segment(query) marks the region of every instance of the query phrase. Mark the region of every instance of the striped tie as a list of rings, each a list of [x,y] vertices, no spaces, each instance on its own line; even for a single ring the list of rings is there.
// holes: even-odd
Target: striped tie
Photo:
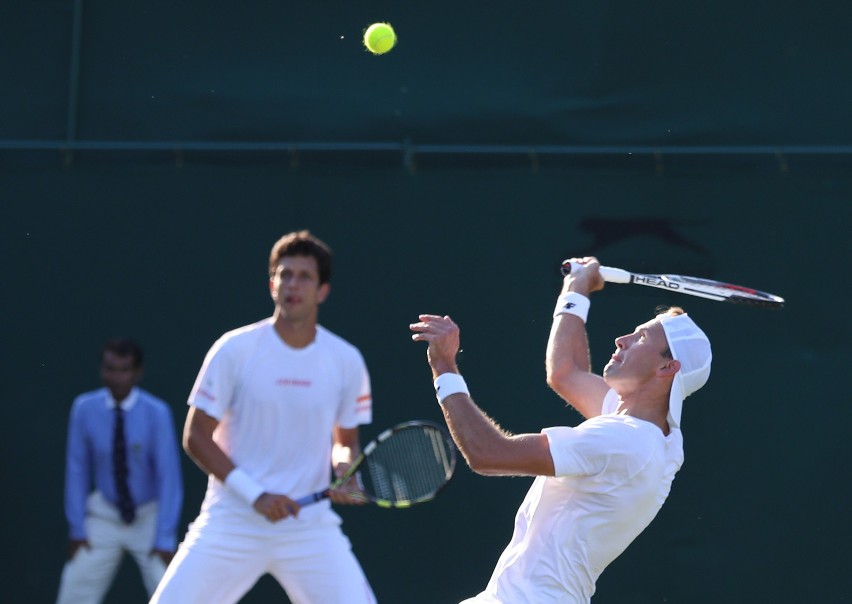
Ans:
[[[135,505],[129,490],[127,479],[128,475],[126,443],[124,425],[124,412],[120,406],[116,405],[115,425],[113,443],[113,457],[114,475],[118,499],[117,505],[123,521],[128,524],[132,523],[135,518]]]

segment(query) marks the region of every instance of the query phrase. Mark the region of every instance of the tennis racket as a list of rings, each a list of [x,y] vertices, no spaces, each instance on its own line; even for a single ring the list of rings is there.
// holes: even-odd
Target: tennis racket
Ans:
[[[601,266],[600,273],[605,282],[625,284],[635,284],[658,288],[674,292],[725,302],[769,308],[783,308],[785,299],[772,294],[750,288],[709,279],[671,274],[647,274],[633,273],[623,269]],[[562,264],[561,271],[563,275],[569,275],[573,266],[580,266],[566,259]]]
[[[296,501],[302,507],[328,498],[331,490],[339,487],[354,476],[361,491],[357,495],[382,507],[405,508],[434,499],[452,477],[456,462],[455,445],[447,432],[436,424],[425,421],[410,421],[395,426],[384,431],[374,440],[368,443],[346,472],[326,489],[301,498]]]

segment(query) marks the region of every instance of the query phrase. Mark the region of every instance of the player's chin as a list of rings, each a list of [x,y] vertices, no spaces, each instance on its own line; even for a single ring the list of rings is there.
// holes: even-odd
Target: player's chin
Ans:
[[[603,369],[602,375],[607,382],[612,379],[617,377],[619,368],[620,368],[621,364],[619,361],[614,360],[610,360]]]

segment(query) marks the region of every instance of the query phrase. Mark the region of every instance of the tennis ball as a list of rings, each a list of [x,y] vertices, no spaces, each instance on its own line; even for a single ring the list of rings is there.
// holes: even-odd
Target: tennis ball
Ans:
[[[383,54],[391,50],[395,46],[396,40],[396,35],[392,27],[389,23],[374,23],[365,30],[363,40],[364,44],[368,50],[374,54]]]

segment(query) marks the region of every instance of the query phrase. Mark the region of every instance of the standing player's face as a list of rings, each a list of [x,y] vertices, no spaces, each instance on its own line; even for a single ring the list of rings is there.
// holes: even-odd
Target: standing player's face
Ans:
[[[104,351],[101,363],[101,376],[103,384],[109,389],[116,402],[120,402],[126,398],[132,388],[138,381],[141,375],[141,368],[134,366],[132,355],[120,356],[110,351]]]
[[[605,368],[603,374],[610,385],[619,384],[623,387],[629,387],[638,385],[654,377],[659,370],[671,360],[662,354],[669,348],[662,325],[659,320],[655,319],[635,328],[633,333],[615,339],[616,349]]]
[[[270,284],[271,294],[281,315],[287,319],[296,320],[315,318],[317,313],[318,305],[324,301],[328,294],[330,287],[328,283],[320,285],[318,268],[316,259],[310,256],[288,256],[281,259]]]

